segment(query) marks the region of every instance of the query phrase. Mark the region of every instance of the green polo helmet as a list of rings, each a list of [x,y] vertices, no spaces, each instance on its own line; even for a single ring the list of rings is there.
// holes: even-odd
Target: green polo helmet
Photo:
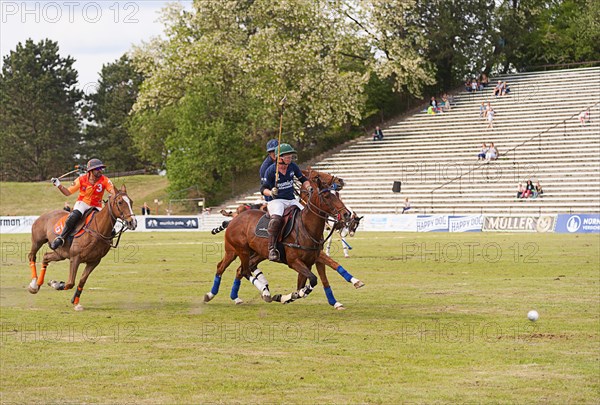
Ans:
[[[286,143],[281,143],[283,144],[280,144],[277,150],[277,155],[281,156],[293,153],[297,153],[295,149],[290,145]]]

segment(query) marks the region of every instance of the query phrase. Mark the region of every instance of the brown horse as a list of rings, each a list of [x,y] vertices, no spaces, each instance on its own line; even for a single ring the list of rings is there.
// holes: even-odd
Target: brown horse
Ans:
[[[295,270],[309,281],[309,285],[304,286],[294,293],[294,297],[302,297],[309,294],[317,284],[317,278],[310,270],[321,252],[323,241],[322,237],[327,217],[342,218],[348,218],[350,213],[337,195],[332,190],[331,176],[311,170],[308,177],[312,190],[300,190],[308,195],[305,209],[301,211],[299,220],[297,220],[291,233],[282,241],[288,266]],[[229,223],[225,236],[225,256],[219,263],[211,291],[205,295],[205,302],[210,301],[218,292],[222,274],[237,256],[242,261],[235,278],[251,277],[250,260],[258,256],[266,257],[268,253],[268,240],[255,235],[255,228],[263,214],[260,210],[248,210],[239,214]],[[271,301],[270,293],[263,293],[263,300]],[[286,297],[274,296],[275,301],[287,301]]]
[[[75,305],[73,309],[80,310],[84,309],[79,303],[80,296],[87,279],[92,272],[111,248],[114,237],[118,236],[127,229],[136,229],[137,223],[132,208],[133,202],[126,193],[124,184],[114,196],[110,196],[107,204],[98,212],[92,213],[93,217],[88,224],[84,225],[82,234],[73,238],[72,242],[66,241],[64,245],[54,251],[46,252],[43,257],[41,273],[38,279],[36,264],[36,254],[44,244],[56,238],[55,227],[58,221],[67,215],[64,210],[56,210],[41,215],[32,226],[32,247],[28,256],[30,264],[32,279],[28,288],[29,293],[36,294],[43,283],[47,267],[50,262],[70,259],[70,269],[68,282],[54,282],[48,283],[57,290],[67,290],[73,288],[78,268],[81,263],[87,263],[71,302]],[[117,235],[113,235],[113,229],[118,219],[124,222],[124,226]]]
[[[330,267],[348,282],[358,289],[366,285],[361,281],[353,276],[339,263],[321,251],[315,263],[316,268],[329,304],[338,310],[343,310],[346,308],[334,296],[327,277],[326,270],[326,266]],[[256,254],[251,257],[250,266],[252,276],[247,279],[262,291],[269,286],[267,279],[261,271],[257,269],[258,264],[267,258]],[[343,227],[348,230],[349,235],[353,236],[362,218],[357,216],[354,211],[348,221],[341,221],[333,224],[334,230]],[[230,298],[237,304],[242,304],[243,300],[239,298],[239,291],[241,284],[241,278],[236,277],[241,272],[239,267],[231,290]],[[297,289],[301,289],[306,282],[307,278],[298,273]],[[286,304],[294,301],[295,297],[290,297],[289,301],[282,301]]]

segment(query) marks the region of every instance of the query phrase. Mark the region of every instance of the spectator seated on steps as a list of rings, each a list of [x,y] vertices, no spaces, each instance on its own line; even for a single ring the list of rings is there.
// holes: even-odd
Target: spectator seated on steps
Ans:
[[[502,95],[502,89],[503,85],[502,81],[499,80],[497,84],[494,88],[493,94],[497,97]]]
[[[373,134],[373,141],[380,140],[382,140],[384,136],[382,131],[379,126],[376,126],[376,128]]]

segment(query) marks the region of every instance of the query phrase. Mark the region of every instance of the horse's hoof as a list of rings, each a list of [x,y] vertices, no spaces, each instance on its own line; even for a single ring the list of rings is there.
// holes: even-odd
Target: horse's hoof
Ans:
[[[37,279],[35,278],[33,279],[32,279],[27,289],[31,294],[37,294],[37,291],[38,293],[40,287],[37,284]]]
[[[358,289],[365,286],[365,285],[362,281],[358,280],[353,284],[356,289]]]
[[[74,306],[74,310],[77,311],[83,311],[84,309],[84,307],[80,304],[78,304]]]
[[[206,303],[210,301],[214,298],[214,295],[210,292],[208,293],[206,293],[204,297],[204,302]]]
[[[244,303],[244,301],[243,300],[239,298],[235,298],[234,301],[235,305],[240,305]]]
[[[344,304],[342,304],[338,302],[337,301],[334,305],[334,309],[339,310],[343,310],[347,309],[342,305]]]
[[[269,303],[273,301],[273,298],[269,295],[262,295],[262,299],[266,302]]]

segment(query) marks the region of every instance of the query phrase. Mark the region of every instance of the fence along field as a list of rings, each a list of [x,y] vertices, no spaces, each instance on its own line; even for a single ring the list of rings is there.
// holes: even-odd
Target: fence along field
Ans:
[[[234,271],[225,272],[221,288],[225,292],[206,305],[201,296],[210,288],[221,254],[222,238],[205,233],[125,234],[119,249],[111,251],[86,283],[86,311],[74,312],[68,298],[73,292],[59,292],[44,286],[36,296],[27,293],[29,235],[1,235],[1,402],[202,403],[395,403],[404,402],[517,403],[598,403],[599,332],[598,281],[599,244],[597,235],[359,233],[352,240],[352,258],[344,259],[339,245],[334,253],[346,268],[367,284],[358,291],[330,270],[329,278],[336,297],[349,309],[335,312],[328,304],[320,284],[309,297],[289,305],[262,302],[256,289],[244,281],[239,295],[247,304],[235,306],[228,297]],[[262,263],[274,294],[295,290],[296,273],[277,264]],[[66,261],[49,267],[47,279],[64,280],[68,271]],[[534,323],[527,320],[527,311],[535,308],[541,317]]]

